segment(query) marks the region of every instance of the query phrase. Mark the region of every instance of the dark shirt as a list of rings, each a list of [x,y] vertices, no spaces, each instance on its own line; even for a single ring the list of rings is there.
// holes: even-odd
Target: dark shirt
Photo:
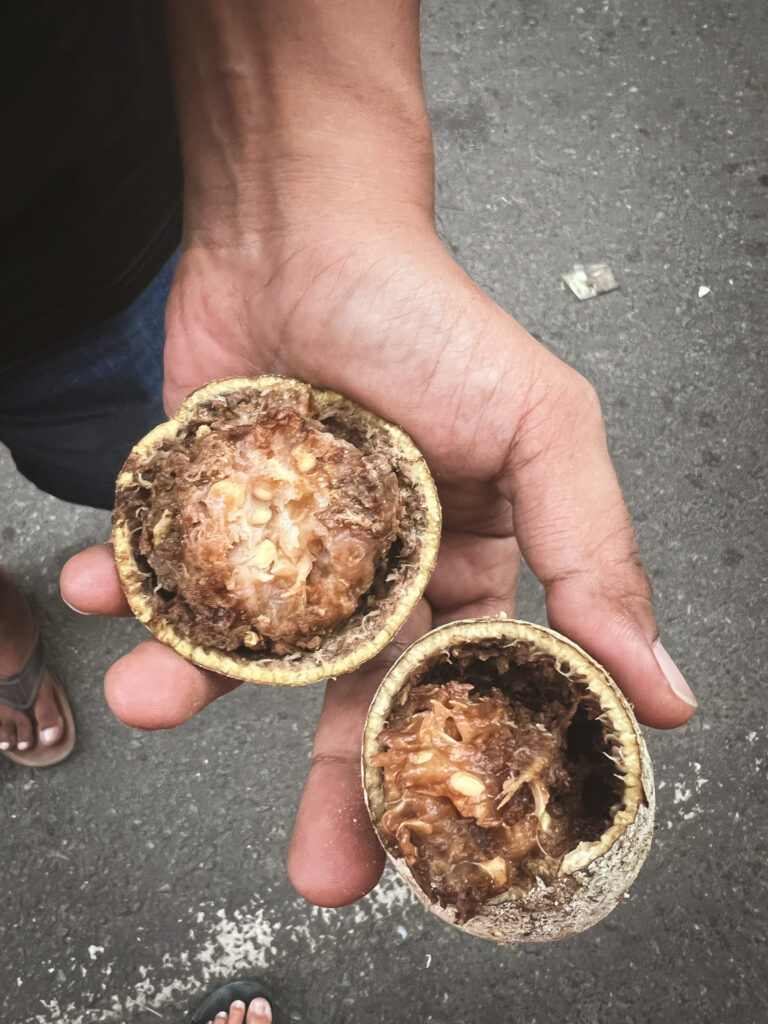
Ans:
[[[179,243],[181,212],[181,170],[159,0],[20,0],[4,5],[0,43],[0,128],[3,150],[0,162],[0,363],[7,363],[52,346],[124,309],[140,294]]]

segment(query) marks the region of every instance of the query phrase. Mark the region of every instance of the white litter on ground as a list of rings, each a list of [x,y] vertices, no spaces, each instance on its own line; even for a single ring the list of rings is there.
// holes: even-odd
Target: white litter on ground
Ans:
[[[605,262],[586,265],[574,264],[572,271],[562,275],[562,280],[581,301],[618,289],[619,286],[612,270]]]
[[[171,1010],[175,1021],[179,1005],[187,1006],[225,978],[245,973],[267,971],[274,962],[289,962],[297,957],[311,955],[326,942],[333,943],[341,933],[367,921],[392,921],[392,917],[418,902],[400,877],[388,871],[375,891],[356,905],[353,914],[308,906],[299,899],[287,905],[282,920],[271,919],[273,912],[256,897],[240,908],[229,911],[209,901],[188,909],[188,948],[165,953],[159,961],[136,966],[136,983],[131,993],[116,993],[110,975],[115,962],[104,956],[105,947],[94,945],[89,947],[90,960],[100,960],[100,974],[88,972],[95,988],[83,993],[80,1005],[69,1003],[62,1005],[57,998],[41,998],[24,1024],[125,1024],[140,1013],[165,1018]],[[403,924],[396,924],[396,932],[403,939],[409,934]]]

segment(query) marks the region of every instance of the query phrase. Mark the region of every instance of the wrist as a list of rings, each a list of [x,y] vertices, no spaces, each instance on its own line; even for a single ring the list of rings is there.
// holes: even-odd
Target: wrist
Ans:
[[[185,171],[185,240],[229,245],[241,238],[286,233],[295,224],[391,217],[431,219],[434,183],[432,144],[421,79],[418,26],[418,0],[349,0],[340,6],[306,0],[267,0],[257,5],[234,0],[200,0],[194,5],[168,0],[169,24]]]
[[[186,244],[235,245],[243,241],[249,244],[311,233],[344,232],[362,223],[433,226],[434,173],[431,135],[411,122],[397,133],[374,123],[366,113],[359,110],[318,134],[316,127],[294,120],[252,137],[238,154],[208,153],[205,159],[197,161],[185,180],[184,234]],[[350,122],[356,122],[360,130],[349,133]],[[402,143],[404,133],[410,136],[408,146]]]

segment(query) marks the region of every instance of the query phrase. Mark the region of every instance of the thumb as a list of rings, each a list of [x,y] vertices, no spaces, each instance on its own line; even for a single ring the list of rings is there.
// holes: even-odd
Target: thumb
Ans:
[[[651,603],[651,586],[642,565],[632,524],[608,454],[602,417],[595,392],[585,380],[574,373],[565,394],[536,406],[512,446],[501,489],[513,504],[516,534],[523,556],[546,590],[548,619],[551,626],[579,644],[609,671],[634,707],[640,722],[659,728],[674,728],[691,719],[697,703],[683,676],[660,643]]]

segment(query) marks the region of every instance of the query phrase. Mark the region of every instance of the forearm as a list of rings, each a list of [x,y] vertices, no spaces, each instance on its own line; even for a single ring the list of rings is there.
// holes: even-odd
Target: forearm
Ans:
[[[312,210],[339,217],[341,208],[350,216],[401,209],[403,217],[432,218],[433,155],[422,85],[419,46],[419,0],[209,0],[167,0],[169,36],[185,171],[185,232],[190,235],[220,242],[233,232],[272,232],[287,220],[300,220]]]

